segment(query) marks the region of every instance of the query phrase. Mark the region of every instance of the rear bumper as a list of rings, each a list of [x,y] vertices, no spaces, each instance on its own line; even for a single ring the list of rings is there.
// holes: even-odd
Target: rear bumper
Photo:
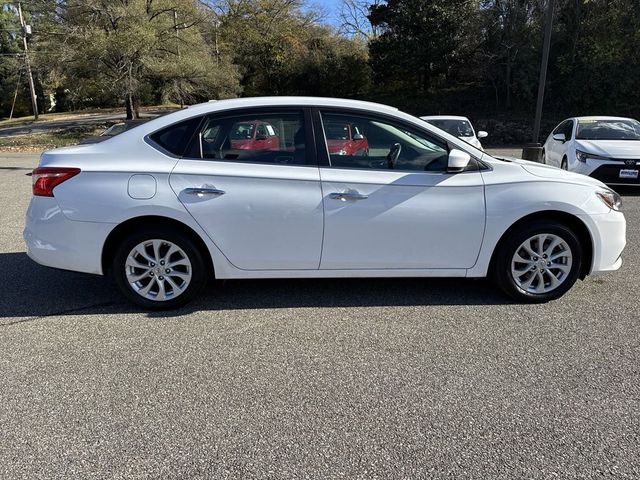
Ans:
[[[25,241],[28,256],[36,262],[49,267],[94,274],[102,274],[102,267],[101,256],[104,243],[109,233],[116,226],[111,224],[75,221],[69,220],[60,208],[55,198],[47,197],[33,197],[28,209],[23,237]]]

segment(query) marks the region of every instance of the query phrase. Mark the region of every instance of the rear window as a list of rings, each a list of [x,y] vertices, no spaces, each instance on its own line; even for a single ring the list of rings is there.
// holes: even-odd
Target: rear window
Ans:
[[[190,140],[201,121],[201,117],[196,117],[171,125],[151,134],[150,138],[161,147],[165,150],[174,155],[179,156],[183,155]]]

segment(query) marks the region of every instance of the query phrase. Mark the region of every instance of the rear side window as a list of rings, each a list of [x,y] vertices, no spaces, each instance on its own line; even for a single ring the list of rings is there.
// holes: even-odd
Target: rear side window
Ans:
[[[185,155],[189,158],[215,161],[291,165],[307,165],[306,133],[304,115],[302,111],[275,112],[271,113],[263,111],[255,114],[243,113],[236,115],[225,114],[220,116],[211,116],[206,119],[194,137]]]
[[[151,134],[149,138],[165,150],[174,155],[179,156],[183,155],[195,131],[201,122],[201,117],[196,117],[171,125]]]

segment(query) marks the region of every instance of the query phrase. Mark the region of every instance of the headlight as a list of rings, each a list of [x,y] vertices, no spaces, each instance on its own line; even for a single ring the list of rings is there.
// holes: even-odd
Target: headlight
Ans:
[[[615,192],[611,190],[604,190],[602,191],[597,191],[596,194],[604,204],[611,209],[618,211],[620,210],[622,202],[620,195]]]
[[[335,153],[338,155],[347,155],[347,151],[343,149],[342,149]]]
[[[609,160],[609,158],[578,150],[576,150],[576,159],[581,162],[585,163],[588,158],[598,160]]]

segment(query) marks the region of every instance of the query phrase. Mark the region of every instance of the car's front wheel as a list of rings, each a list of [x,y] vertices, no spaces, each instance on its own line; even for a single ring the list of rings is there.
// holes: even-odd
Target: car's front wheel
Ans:
[[[515,300],[532,303],[541,303],[559,298],[573,286],[579,275],[582,264],[582,249],[578,238],[571,229],[556,221],[536,221],[518,227],[500,244],[496,253],[493,269],[494,277],[502,290]]]
[[[120,290],[130,301],[145,308],[159,310],[176,308],[185,304],[201,291],[206,283],[206,270],[202,255],[197,247],[189,237],[178,231],[166,228],[155,228],[144,231],[133,232],[122,241],[114,256],[111,271]]]

